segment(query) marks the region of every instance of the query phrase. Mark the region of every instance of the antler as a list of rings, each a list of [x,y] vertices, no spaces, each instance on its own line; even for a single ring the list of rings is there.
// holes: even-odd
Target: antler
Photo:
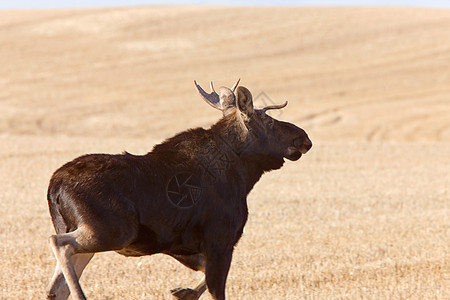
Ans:
[[[220,96],[215,92],[212,81],[210,82],[211,93],[207,93],[202,89],[200,85],[199,86],[195,80],[194,81],[198,91],[204,100],[213,107],[220,110],[223,110],[220,103]]]
[[[262,113],[264,113],[268,110],[273,109],[280,109],[285,107],[288,103],[288,101],[284,101],[286,102],[284,104],[276,105],[268,106],[261,109]]]
[[[194,82],[198,91],[204,100],[213,107],[219,110],[223,111],[224,115],[228,114],[230,110],[228,109],[236,107],[236,98],[234,92],[240,82],[239,78],[236,83],[233,85],[232,89],[225,87],[219,87],[219,95],[215,90],[211,81],[210,84],[211,93],[207,93],[200,87],[194,79]]]
[[[233,93],[234,93],[240,81],[240,77],[234,85],[233,85],[232,89]]]

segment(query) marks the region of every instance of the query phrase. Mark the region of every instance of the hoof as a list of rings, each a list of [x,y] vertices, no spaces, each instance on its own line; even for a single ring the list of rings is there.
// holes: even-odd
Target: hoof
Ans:
[[[177,299],[186,300],[197,300],[198,298],[198,293],[194,290],[187,288],[176,288],[171,290],[172,295]]]
[[[52,300],[56,299],[56,295],[54,294],[48,294],[46,298],[48,300]]]

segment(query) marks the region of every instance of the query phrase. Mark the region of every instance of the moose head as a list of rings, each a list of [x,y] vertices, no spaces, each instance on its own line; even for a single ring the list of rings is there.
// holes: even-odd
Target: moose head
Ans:
[[[312,143],[305,131],[293,124],[277,120],[265,113],[269,110],[284,108],[287,104],[287,100],[284,104],[268,106],[260,109],[254,108],[252,94],[248,89],[242,86],[238,86],[239,80],[230,88],[222,86],[219,89],[217,94],[211,81],[211,92],[207,93],[194,81],[199,93],[205,101],[213,107],[223,112],[223,119],[214,125],[212,129],[216,128],[228,137],[225,141],[230,144],[239,155],[247,161],[252,161],[259,164],[265,170],[279,169],[282,166],[285,158],[289,160],[296,161],[312,147]]]

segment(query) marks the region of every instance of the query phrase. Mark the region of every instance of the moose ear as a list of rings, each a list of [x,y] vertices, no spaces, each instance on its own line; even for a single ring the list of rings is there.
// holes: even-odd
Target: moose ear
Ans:
[[[246,88],[242,86],[238,86],[236,92],[236,103],[239,110],[243,113],[248,116],[252,115],[254,110],[253,107],[252,93]]]

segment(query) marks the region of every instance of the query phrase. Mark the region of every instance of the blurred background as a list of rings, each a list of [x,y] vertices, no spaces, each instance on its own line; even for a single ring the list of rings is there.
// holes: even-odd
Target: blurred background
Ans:
[[[114,6],[160,5],[253,5],[267,5],[271,6],[280,5],[297,6],[295,5],[322,6],[410,6],[433,7],[450,7],[450,2],[442,0],[394,0],[390,1],[386,0],[314,0],[283,0],[279,1],[269,0],[243,0],[239,1],[235,0],[227,1],[189,0],[173,0],[169,1],[153,0],[133,0],[129,1],[121,0],[98,0],[92,1],[82,0],[70,3],[69,1],[45,0],[29,1],[31,0],[19,0],[12,2],[5,2],[0,4],[0,8],[57,8],[65,7],[73,8],[77,7]]]
[[[248,200],[250,215],[243,237],[236,249],[227,285],[227,295],[232,299],[449,299],[450,249],[450,184],[450,12],[445,1],[253,1],[232,2],[182,1],[164,2],[148,1],[51,1],[1,1],[0,6],[0,264],[0,298],[42,299],[56,263],[46,240],[53,232],[46,201],[46,190],[51,173],[64,163],[84,153],[119,153],[125,150],[135,154],[146,154],[154,145],[182,130],[199,126],[208,128],[222,116],[202,101],[194,87],[194,79],[207,90],[209,84],[232,86],[238,78],[255,96],[255,105],[290,102],[276,118],[295,123],[308,133],[314,146],[299,162],[287,162],[282,169],[265,175],[250,194]],[[194,286],[201,277],[164,255],[127,259],[112,252],[95,255],[82,277],[81,283],[89,299],[170,299],[170,289],[179,286]]]

